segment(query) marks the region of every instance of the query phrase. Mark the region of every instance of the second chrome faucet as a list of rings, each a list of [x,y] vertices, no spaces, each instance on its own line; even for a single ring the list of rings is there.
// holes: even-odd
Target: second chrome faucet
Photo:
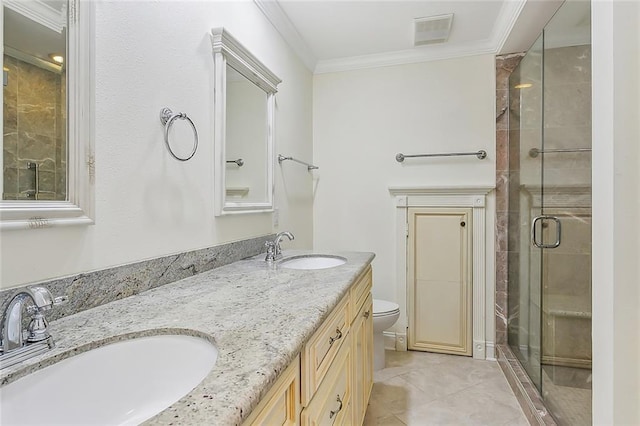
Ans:
[[[282,257],[282,250],[280,244],[281,238],[286,237],[290,240],[294,240],[294,236],[291,232],[285,231],[277,234],[274,240],[265,242],[265,246],[267,247],[267,253],[264,261],[270,262],[274,261]]]

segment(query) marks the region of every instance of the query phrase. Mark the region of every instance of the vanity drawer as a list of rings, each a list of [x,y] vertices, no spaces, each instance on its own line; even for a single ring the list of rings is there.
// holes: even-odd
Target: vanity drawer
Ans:
[[[306,406],[321,383],[344,341],[347,340],[350,322],[349,307],[349,295],[346,295],[323,324],[309,340],[305,346],[303,351],[302,364],[302,382],[301,397],[302,405]]]
[[[341,348],[336,357],[331,370],[327,375],[308,406],[302,411],[301,418],[301,425],[306,426],[331,425],[349,425],[353,424],[352,412],[352,384],[350,379],[352,372],[352,358],[351,345],[345,344]]]
[[[370,265],[367,268],[356,281],[356,283],[352,286],[350,291],[351,309],[351,321],[353,321],[365,302],[370,292],[372,285],[372,269]]]

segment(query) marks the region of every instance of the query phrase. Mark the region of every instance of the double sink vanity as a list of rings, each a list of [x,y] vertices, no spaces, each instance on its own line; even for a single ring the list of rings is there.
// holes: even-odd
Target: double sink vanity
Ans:
[[[182,424],[362,424],[372,384],[372,333],[371,264],[374,254],[350,252],[319,256],[297,252],[277,262],[265,262],[263,255],[239,261],[131,296],[95,307],[51,322],[48,328],[55,341],[54,349],[0,371],[1,424],[20,424]],[[40,402],[28,411],[21,398]]]

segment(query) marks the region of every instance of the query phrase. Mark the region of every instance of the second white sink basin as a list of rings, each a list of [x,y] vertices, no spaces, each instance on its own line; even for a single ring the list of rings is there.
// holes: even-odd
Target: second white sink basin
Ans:
[[[205,378],[216,362],[218,352],[215,346],[203,339],[180,335],[161,335],[127,340],[111,344],[82,353],[45,368],[0,388],[0,401],[1,407],[0,422],[3,426],[16,425],[128,425],[139,424],[165,409],[188,393]]]
[[[346,263],[346,259],[340,256],[322,255],[301,255],[282,260],[280,264],[281,267],[290,269],[307,270],[326,269],[342,265]]]

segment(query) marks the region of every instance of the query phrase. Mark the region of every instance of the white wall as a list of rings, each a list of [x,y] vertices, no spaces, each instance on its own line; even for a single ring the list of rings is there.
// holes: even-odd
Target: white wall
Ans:
[[[212,27],[224,26],[282,79],[276,101],[276,151],[311,158],[311,110],[312,76],[252,2],[147,2],[100,1],[96,3],[96,117],[95,122],[96,180],[96,225],[89,226],[2,232],[1,288],[5,288],[35,281],[154,257],[270,233],[274,230],[271,214],[248,214],[217,218],[213,214],[213,150],[212,51],[209,34]],[[276,167],[276,204],[279,210],[280,229],[291,230],[297,238],[286,247],[312,247],[312,178],[302,167],[286,171],[287,181]],[[158,111],[165,106],[188,113],[197,126],[200,137],[199,150],[192,160],[182,163],[171,158],[164,145]]]
[[[593,424],[598,425],[635,425],[640,424],[640,323],[640,172],[640,83],[638,79],[640,72],[640,6],[639,2],[607,0],[592,3],[593,109],[593,253]]]
[[[225,153],[225,160],[234,160],[241,159],[245,162],[242,167],[235,164],[226,164],[225,173],[226,188],[246,188],[249,192],[241,198],[228,201],[260,202],[264,203],[268,198],[268,194],[273,188],[266,182],[267,170],[267,164],[265,160],[267,153],[268,116],[267,111],[267,97],[264,91],[252,82],[239,75],[237,82],[227,80],[226,88],[225,137],[227,141]]]
[[[315,75],[313,85],[313,106],[314,162],[321,168],[316,175],[314,195],[314,250],[358,250],[375,252],[373,297],[399,301],[398,292],[404,290],[405,283],[395,282],[395,223],[396,207],[388,189],[392,185],[436,186],[495,185],[495,59],[492,54],[399,66]],[[493,304],[495,284],[493,238],[494,234],[495,204],[491,193],[487,208],[487,335],[490,342],[494,340]],[[464,151],[474,151],[484,148],[488,153],[488,159],[481,161],[474,157],[407,159],[402,165],[396,162],[395,153],[413,154]]]

